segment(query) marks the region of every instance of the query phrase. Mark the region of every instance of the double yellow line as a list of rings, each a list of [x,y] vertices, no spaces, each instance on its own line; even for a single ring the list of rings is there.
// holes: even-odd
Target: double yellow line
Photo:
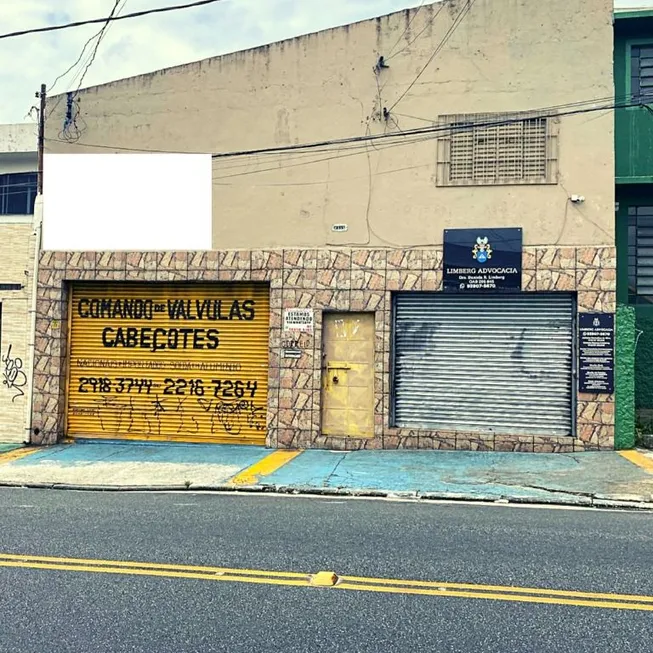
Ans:
[[[144,576],[304,587],[327,587],[334,590],[341,590],[423,595],[432,597],[477,599],[626,610],[653,611],[653,596],[575,591],[521,587],[456,583],[348,576],[338,576],[332,572],[305,573],[236,568],[74,558],[67,558],[0,553],[0,567],[8,567],[77,572],[117,574],[132,576]]]

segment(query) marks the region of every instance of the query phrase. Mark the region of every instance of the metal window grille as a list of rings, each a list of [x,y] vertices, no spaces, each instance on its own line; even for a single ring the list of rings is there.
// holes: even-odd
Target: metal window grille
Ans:
[[[631,69],[630,73],[631,85],[631,93],[633,101],[651,101],[653,98],[653,46],[633,46],[631,49]]]
[[[628,210],[628,284],[629,302],[635,304],[648,304],[653,303],[653,206],[631,206]]]
[[[33,213],[35,200],[37,192],[37,173],[12,173],[0,175],[0,215],[28,215]]]
[[[444,186],[519,184],[548,184],[557,182],[557,123],[554,119],[528,114],[471,114],[439,116],[439,123],[450,127],[438,140],[438,166],[437,185]]]

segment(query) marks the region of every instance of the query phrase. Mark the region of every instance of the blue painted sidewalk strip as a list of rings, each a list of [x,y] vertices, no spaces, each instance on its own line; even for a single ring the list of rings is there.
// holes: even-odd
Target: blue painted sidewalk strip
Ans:
[[[312,450],[305,453],[265,479],[264,484],[310,488],[353,488],[367,490],[408,491],[442,493],[458,493],[493,496],[511,495],[529,497],[547,497],[553,492],[596,492],[608,482],[623,483],[641,474],[614,452],[590,452],[579,454],[526,454],[522,453],[433,451],[367,451],[337,452]]]
[[[240,445],[202,445],[168,444],[157,446],[134,444],[93,443],[88,445],[71,444],[48,447],[27,457],[8,463],[17,466],[24,466],[47,463],[65,466],[86,465],[100,462],[105,463],[126,463],[143,462],[189,464],[210,464],[231,465],[245,468],[267,456],[272,451],[264,448]]]
[[[347,451],[307,450],[274,471],[257,476],[259,485],[273,488],[332,489],[444,495],[492,499],[506,496],[538,501],[554,500],[561,497],[601,494],[641,496],[643,501],[653,496],[653,476],[614,452],[590,452],[571,454],[543,454],[498,452],[386,450],[378,451]],[[0,467],[7,471],[7,479],[26,478],[43,482],[64,478],[69,482],[94,483],[93,464],[115,485],[161,483],[166,478],[165,465],[188,465],[188,470],[176,473],[202,486],[221,485],[238,473],[267,457],[274,451],[263,447],[228,445],[93,441],[83,444],[63,444],[44,448],[25,457],[8,461]],[[207,470],[208,465],[222,466],[223,472]]]

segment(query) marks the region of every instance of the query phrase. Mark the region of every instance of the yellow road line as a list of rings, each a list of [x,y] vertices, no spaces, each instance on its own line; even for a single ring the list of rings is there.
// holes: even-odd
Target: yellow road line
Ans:
[[[38,556],[0,553],[0,561],[33,563],[62,563],[86,566],[111,566],[129,568],[141,568],[156,570],[169,570],[211,573],[216,574],[220,573],[241,574],[256,576],[306,578],[307,574],[296,572],[281,572],[249,569],[245,568],[230,568],[205,566],[127,561],[108,560],[87,558],[66,558],[47,556]]]
[[[644,469],[650,472],[653,472],[653,457],[650,457],[635,450],[627,450],[625,451],[620,451],[619,454],[623,457],[639,467]]]
[[[624,610],[653,611],[653,596],[586,592],[523,587],[456,583],[347,576],[340,576],[333,589],[349,591],[360,591],[418,595],[442,598],[462,598]],[[316,577],[329,575],[335,577],[333,572],[301,573],[204,566],[80,558],[67,558],[0,553],[0,567],[157,577],[234,582],[283,586],[314,587]]]
[[[391,579],[385,578],[363,577],[340,575],[341,584],[358,584],[392,586],[404,586],[417,588],[436,589],[441,592],[452,590],[468,590],[488,592],[500,592],[564,597],[601,599],[646,602],[653,602],[653,596],[624,594],[587,592],[571,590],[560,590],[539,588],[491,585],[458,583]]]
[[[38,447],[22,447],[17,449],[11,450],[0,454],[0,464],[8,463],[22,458],[37,452],[41,449]]]
[[[343,583],[335,586],[336,589],[389,593],[411,594],[433,596],[444,598],[450,597],[474,599],[497,600],[502,601],[562,605],[611,609],[649,611],[653,612],[653,603],[633,603],[613,601],[597,601],[578,599],[569,599],[540,596],[512,594],[506,594],[495,592],[441,591],[434,589],[423,589],[411,587],[402,588],[348,583]]]
[[[302,451],[294,450],[276,450],[261,460],[240,472],[231,479],[230,484],[243,486],[250,485],[254,485],[259,481],[261,477],[266,476],[274,472],[289,462],[302,453]]]
[[[0,567],[13,567],[67,571],[114,574],[138,576],[154,576],[170,578],[178,578],[221,581],[242,582],[253,584],[261,584],[310,587],[308,575],[302,579],[244,576],[210,573],[188,572],[169,570],[162,570],[143,568],[128,568],[116,566],[90,566],[70,564],[46,563],[31,562],[21,563],[17,561],[0,561]]]

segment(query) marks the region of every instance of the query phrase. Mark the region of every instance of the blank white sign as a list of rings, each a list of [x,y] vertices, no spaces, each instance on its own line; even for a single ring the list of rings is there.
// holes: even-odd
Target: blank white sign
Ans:
[[[45,154],[44,161],[43,219],[43,249],[53,251],[122,251],[209,250],[212,245],[212,171],[210,154]]]

